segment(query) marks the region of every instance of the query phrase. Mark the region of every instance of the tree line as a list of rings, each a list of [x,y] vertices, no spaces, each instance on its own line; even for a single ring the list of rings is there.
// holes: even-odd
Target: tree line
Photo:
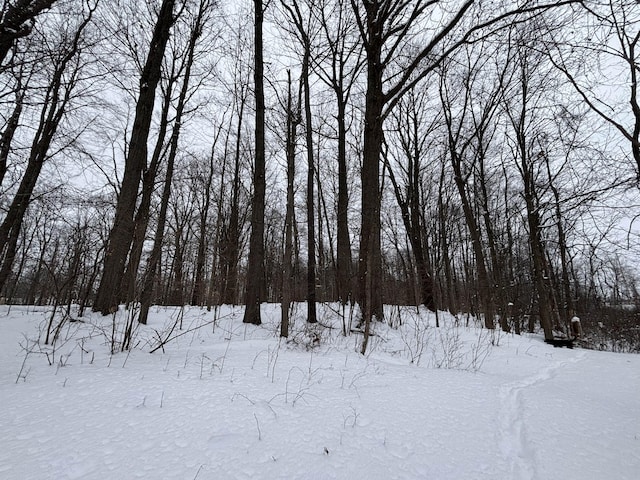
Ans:
[[[260,303],[279,302],[282,306],[281,336],[287,336],[291,303],[306,300],[308,323],[317,322],[316,302],[358,303],[366,351],[371,322],[384,320],[384,303],[421,305],[428,309],[473,314],[487,327],[519,332],[540,326],[549,340],[577,314],[595,329],[602,318],[628,317],[631,330],[639,303],[634,255],[638,252],[635,204],[640,176],[640,102],[637,97],[637,44],[640,37],[640,8],[634,0],[574,1],[281,0],[225,3],[212,0],[4,0],[0,18],[0,110],[3,125],[0,137],[0,288],[6,303],[54,304],[80,316],[88,308],[106,315],[124,305],[137,311],[135,321],[146,323],[151,305],[245,305],[244,322],[261,324]]]

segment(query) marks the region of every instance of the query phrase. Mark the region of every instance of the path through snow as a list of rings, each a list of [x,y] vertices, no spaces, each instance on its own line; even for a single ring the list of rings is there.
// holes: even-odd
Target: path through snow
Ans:
[[[536,471],[536,463],[535,454],[528,442],[523,410],[524,409],[523,398],[527,389],[538,385],[555,377],[561,369],[572,363],[576,363],[585,358],[585,352],[577,352],[575,356],[549,364],[531,376],[503,385],[500,389],[501,418],[500,427],[500,440],[499,445],[502,453],[509,467],[509,478],[516,480],[535,480],[539,478]]]

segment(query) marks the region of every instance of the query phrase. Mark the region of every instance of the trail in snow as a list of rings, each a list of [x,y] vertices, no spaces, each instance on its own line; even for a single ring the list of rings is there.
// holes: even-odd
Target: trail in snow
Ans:
[[[537,479],[535,452],[531,448],[527,439],[525,424],[523,416],[524,409],[523,402],[523,392],[527,389],[540,384],[555,377],[559,371],[568,365],[576,363],[585,357],[585,352],[580,352],[575,356],[565,360],[558,361],[547,366],[533,375],[523,379],[503,385],[500,389],[501,420],[500,425],[500,450],[510,468],[510,479],[533,480]]]

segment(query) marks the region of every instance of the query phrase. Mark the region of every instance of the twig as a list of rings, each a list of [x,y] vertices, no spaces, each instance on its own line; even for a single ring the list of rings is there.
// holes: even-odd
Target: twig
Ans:
[[[254,412],[254,419],[255,417],[258,433],[258,440],[261,441],[261,432],[258,419],[256,414]]]

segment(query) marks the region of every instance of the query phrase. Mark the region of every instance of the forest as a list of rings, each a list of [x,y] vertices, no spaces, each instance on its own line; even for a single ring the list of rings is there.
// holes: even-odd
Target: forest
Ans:
[[[426,309],[479,319],[485,328],[517,333],[541,330],[547,340],[568,332],[572,317],[581,319],[585,345],[619,351],[640,351],[639,253],[640,117],[639,87],[640,5],[636,0],[253,0],[4,0],[0,20],[0,281],[3,304],[48,305],[63,313],[60,322],[76,320],[89,310],[107,315],[128,309],[121,348],[131,348],[127,336],[137,323],[146,324],[151,305],[194,306],[244,305],[244,323],[261,324],[261,303],[280,304],[280,336],[287,337],[291,305],[304,301],[307,323],[322,321],[318,304],[358,305],[353,325],[342,322],[343,334],[363,333],[362,354],[366,351],[372,322],[385,321],[383,305],[423,305]]]

